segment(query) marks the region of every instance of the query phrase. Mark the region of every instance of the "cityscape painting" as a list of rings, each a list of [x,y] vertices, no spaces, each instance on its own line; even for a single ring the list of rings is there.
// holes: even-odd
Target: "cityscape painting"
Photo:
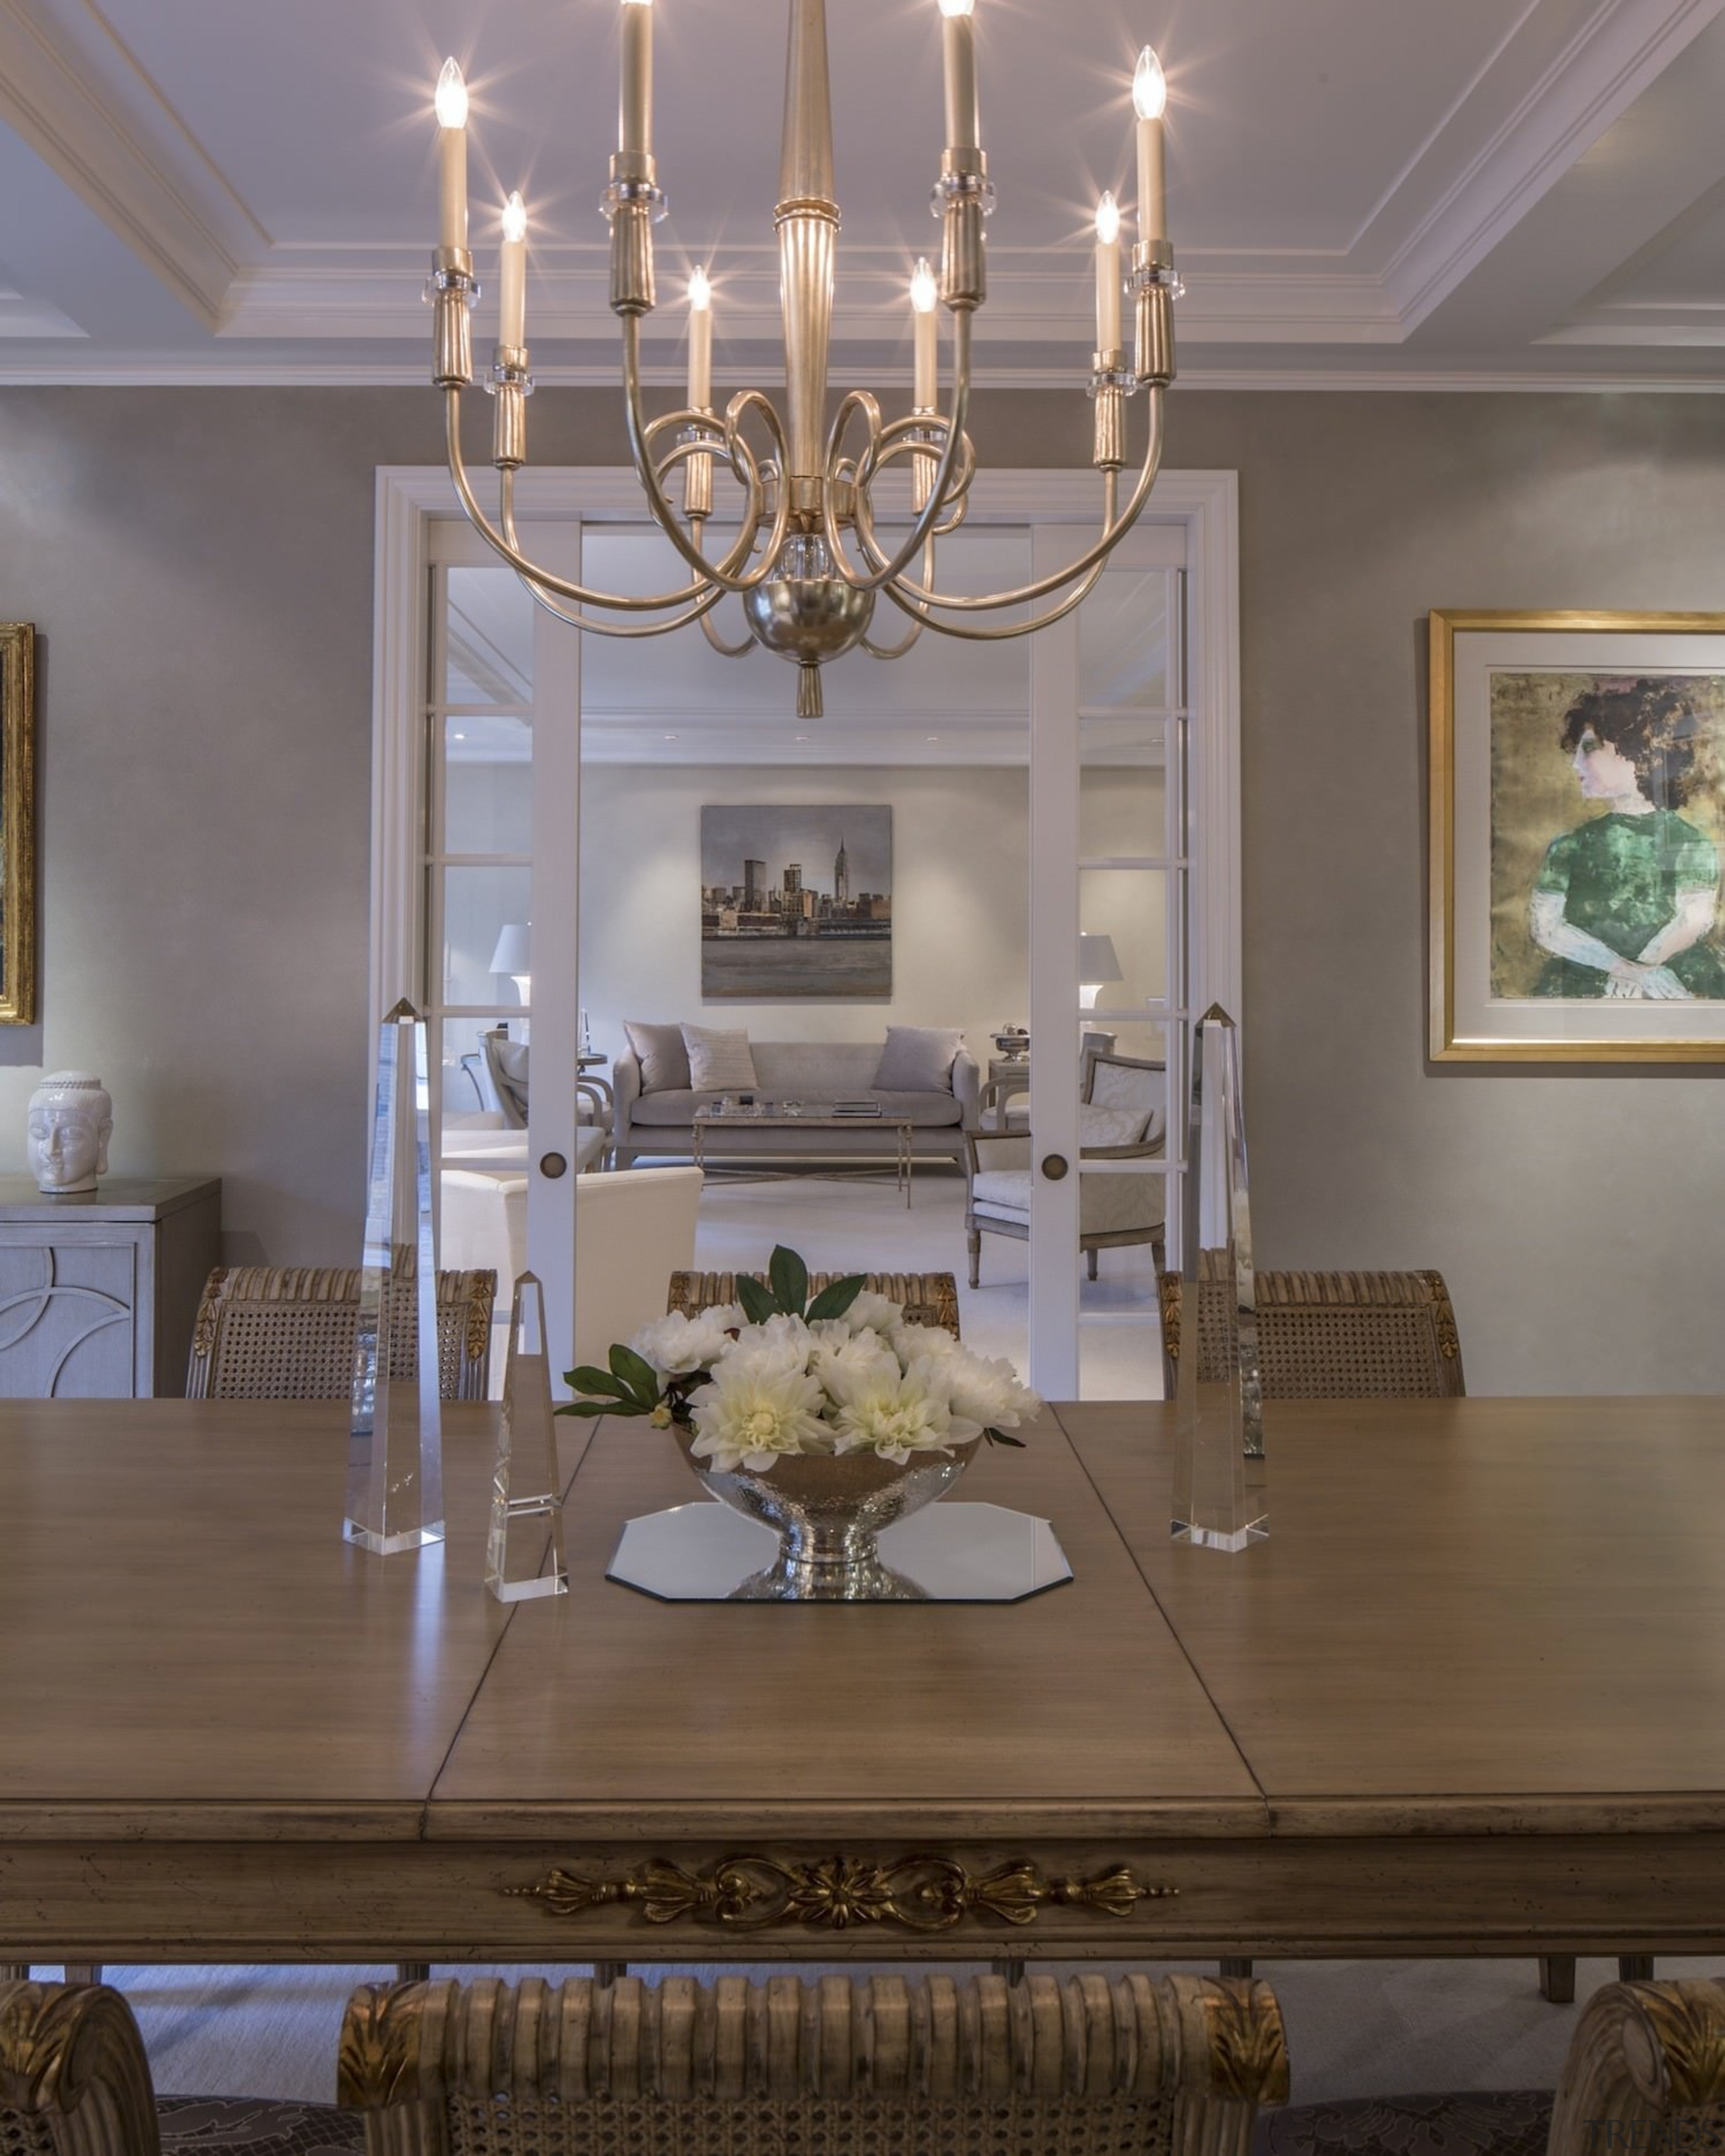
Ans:
[[[800,998],[853,999],[888,998],[891,993],[891,808],[886,805],[704,806],[701,812],[701,906],[703,998],[755,1000]]]

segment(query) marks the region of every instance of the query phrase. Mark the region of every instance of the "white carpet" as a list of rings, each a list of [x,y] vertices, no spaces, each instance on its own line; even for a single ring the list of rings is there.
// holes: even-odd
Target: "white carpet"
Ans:
[[[1296,2102],[1349,2096],[1555,2086],[1579,2008],[1551,2006],[1540,1999],[1532,1958],[1496,1961],[1261,1963],[1257,1972],[1275,1986],[1287,2021]],[[158,2092],[188,2095],[243,2095],[331,2101],[336,2037],[345,2000],[355,1984],[390,1980],[391,1968],[300,1967],[263,1968],[111,1968],[104,1975],[126,1992],[143,2028]],[[1579,1965],[1578,2000],[1615,1975],[1615,1964],[1587,1959]],[[1661,1976],[1719,1974],[1713,1963],[1670,1960],[1657,1964]],[[553,1979],[586,1971],[567,1969],[536,1971]],[[434,1974],[476,1974],[450,1966]]]
[[[963,1176],[932,1163],[916,1168],[910,1209],[889,1181],[841,1180],[804,1175],[760,1182],[711,1178],[701,1196],[696,1262],[701,1270],[763,1270],[776,1242],[796,1250],[813,1270],[951,1270],[957,1280],[962,1337],[982,1354],[1008,1358],[1021,1373],[1028,1367],[1029,1245],[1002,1236],[983,1236],[979,1289],[968,1288]],[[1162,1397],[1160,1322],[1151,1248],[1147,1245],[1099,1252],[1099,1279],[1081,1283],[1081,1396],[1090,1399]]]

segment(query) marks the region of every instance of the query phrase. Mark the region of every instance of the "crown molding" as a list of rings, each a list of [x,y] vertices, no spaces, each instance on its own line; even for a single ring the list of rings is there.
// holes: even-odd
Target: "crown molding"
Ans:
[[[1384,264],[1383,280],[1407,334],[1429,316],[1502,241],[1585,151],[1725,9],[1725,0],[1614,0],[1567,44],[1430,206]],[[1374,215],[1373,226],[1387,219],[1394,198]],[[1369,226],[1354,252],[1369,245]],[[1404,187],[1411,188],[1418,160]]]
[[[269,249],[270,237],[211,162],[136,60],[89,0],[75,10],[54,10],[42,0],[0,0],[0,116],[209,330],[218,326],[229,285],[242,263]]]

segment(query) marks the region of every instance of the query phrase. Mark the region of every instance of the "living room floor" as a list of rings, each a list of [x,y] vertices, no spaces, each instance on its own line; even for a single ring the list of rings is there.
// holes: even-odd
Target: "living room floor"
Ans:
[[[1029,1245],[1004,1236],[983,1235],[979,1289],[968,1289],[963,1176],[938,1163],[917,1163],[909,1209],[890,1179],[829,1178],[801,1173],[768,1181],[711,1173],[701,1200],[696,1264],[706,1270],[763,1270],[775,1243],[788,1245],[814,1270],[952,1271],[957,1282],[962,1338],[982,1355],[1008,1358],[1022,1374],[1028,1363]],[[1160,1329],[1154,1267],[1149,1245],[1101,1250],[1097,1281],[1081,1281],[1081,1312],[1099,1322],[1084,1326],[1081,1336],[1081,1396],[1091,1399],[1161,1398]]]

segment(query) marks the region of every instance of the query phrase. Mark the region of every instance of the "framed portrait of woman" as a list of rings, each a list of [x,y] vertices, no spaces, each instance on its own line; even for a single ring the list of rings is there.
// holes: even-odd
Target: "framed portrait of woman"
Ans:
[[[1430,616],[1430,1054],[1435,1060],[1725,1061],[1725,918],[1720,884],[1725,858],[1725,614],[1445,612]]]
[[[36,887],[34,735],[34,631],[31,623],[0,624],[0,1024],[28,1024],[35,1020]]]

